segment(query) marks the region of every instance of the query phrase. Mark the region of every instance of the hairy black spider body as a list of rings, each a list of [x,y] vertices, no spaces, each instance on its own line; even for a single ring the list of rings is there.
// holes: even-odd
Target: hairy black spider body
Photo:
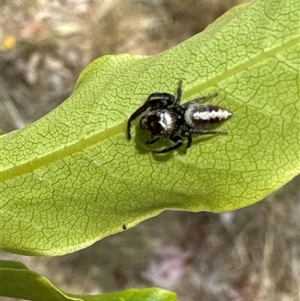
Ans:
[[[182,95],[182,81],[179,81],[177,93],[177,98],[171,94],[163,92],[157,92],[150,94],[145,103],[137,110],[132,114],[128,120],[127,133],[129,141],[131,138],[131,125],[132,121],[142,114],[140,121],[140,127],[148,131],[151,136],[151,140],[145,143],[152,144],[163,138],[169,138],[174,144],[168,147],[158,151],[152,153],[165,153],[176,149],[183,145],[185,136],[188,140],[186,150],[192,145],[192,134],[227,134],[227,131],[216,131],[210,129],[220,125],[232,116],[232,112],[222,107],[209,104],[203,104],[202,102],[217,96],[217,93],[201,97],[190,101],[182,105],[180,104]]]

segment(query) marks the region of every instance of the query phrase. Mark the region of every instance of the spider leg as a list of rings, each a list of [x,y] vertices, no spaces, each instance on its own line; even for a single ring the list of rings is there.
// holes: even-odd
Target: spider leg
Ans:
[[[178,84],[177,94],[177,98],[174,104],[174,107],[178,107],[180,104],[182,96],[182,80],[180,80]]]
[[[176,149],[183,145],[183,141],[182,137],[178,136],[172,136],[174,137],[170,137],[170,141],[171,140],[176,144],[174,144],[168,148],[165,148],[159,151],[153,151],[153,153],[165,153]]]
[[[171,94],[166,92],[157,92],[150,94],[147,99],[146,98],[145,104],[151,101],[158,100],[162,101],[164,103],[161,105],[165,106],[169,106],[171,105],[175,102],[175,98],[174,95]],[[159,106],[160,108],[160,105]]]
[[[218,95],[217,91],[216,93],[211,94],[198,98],[197,98],[186,103],[181,106],[181,108],[185,109],[189,106],[193,104],[206,102],[207,101],[218,96]]]
[[[186,138],[187,136],[188,141],[187,144],[185,153],[187,150],[187,149],[191,147],[192,143],[192,136],[190,130],[186,130],[188,131],[184,131],[183,134]]]

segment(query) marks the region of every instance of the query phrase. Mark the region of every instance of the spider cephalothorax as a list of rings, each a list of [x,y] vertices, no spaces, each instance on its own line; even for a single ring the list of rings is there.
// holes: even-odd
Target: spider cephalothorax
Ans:
[[[136,119],[139,115],[143,114],[140,120],[140,127],[148,131],[152,138],[147,144],[152,144],[163,138],[169,138],[174,144],[168,147],[158,151],[154,151],[154,153],[163,153],[171,151],[178,148],[184,144],[183,139],[185,136],[188,140],[186,150],[192,145],[192,134],[227,134],[227,131],[215,131],[210,128],[217,127],[232,116],[232,112],[219,106],[208,104],[203,104],[202,102],[217,96],[217,93],[192,100],[182,105],[180,105],[182,93],[182,81],[179,81],[176,100],[174,95],[164,92],[157,92],[150,94],[143,106],[142,106],[131,115],[128,121],[127,133],[129,141],[131,138],[131,122]]]

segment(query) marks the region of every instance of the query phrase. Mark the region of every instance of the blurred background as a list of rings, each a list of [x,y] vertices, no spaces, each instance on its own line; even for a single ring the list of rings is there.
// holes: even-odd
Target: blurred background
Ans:
[[[262,301],[299,301],[300,281],[300,221],[299,176],[265,200],[250,207],[224,214],[176,212],[166,212],[122,233],[108,237],[88,248],[72,254],[50,258],[20,256],[2,252],[0,258],[22,261],[31,269],[47,277],[62,290],[74,294],[93,294],[153,286],[169,289],[177,292],[179,301],[215,300]],[[242,2],[242,0],[89,0],[26,0],[2,0],[1,5],[1,78],[0,82],[1,100],[1,130],[5,133],[22,128],[48,113],[61,103],[71,94],[80,72],[94,59],[105,54],[126,53],[152,55],[171,47],[200,32],[209,24],[232,7]]]

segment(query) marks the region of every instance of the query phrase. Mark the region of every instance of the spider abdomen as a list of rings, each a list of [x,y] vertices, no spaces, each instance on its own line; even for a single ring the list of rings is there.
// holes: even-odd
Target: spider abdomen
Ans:
[[[232,112],[222,107],[208,104],[192,104],[187,107],[184,113],[184,119],[186,123],[190,128],[205,127],[212,127],[217,126],[222,123],[228,119],[232,116]]]

